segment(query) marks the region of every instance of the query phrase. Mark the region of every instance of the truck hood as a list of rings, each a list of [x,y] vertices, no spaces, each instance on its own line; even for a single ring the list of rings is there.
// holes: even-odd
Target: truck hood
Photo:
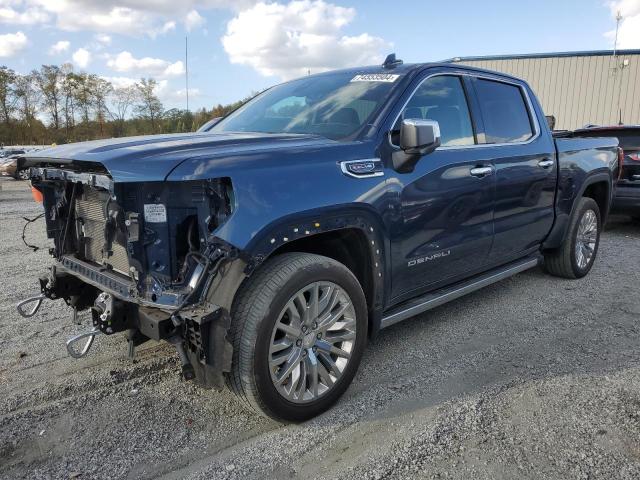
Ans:
[[[163,181],[176,167],[189,158],[198,157],[224,157],[225,153],[234,154],[257,151],[310,147],[335,142],[326,138],[312,135],[255,133],[251,132],[231,133],[206,133],[197,133],[141,136],[69,144],[45,149],[26,155],[30,165],[49,164],[66,164],[103,166],[109,173],[115,182]]]

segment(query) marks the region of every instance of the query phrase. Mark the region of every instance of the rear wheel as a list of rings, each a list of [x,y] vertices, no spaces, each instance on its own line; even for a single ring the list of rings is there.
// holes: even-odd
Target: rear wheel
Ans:
[[[592,267],[596,257],[599,245],[601,229],[601,219],[599,207],[593,198],[583,197],[579,201],[575,211],[571,218],[565,239],[561,247],[553,251],[545,252],[545,269],[553,275],[571,279],[580,278],[586,275]]]
[[[276,257],[263,266],[243,287],[233,307],[231,334],[234,351],[232,370],[227,377],[229,386],[248,405],[262,414],[281,421],[303,421],[319,414],[331,407],[348,387],[359,365],[367,338],[367,307],[361,287],[354,275],[343,265],[329,258],[317,255],[298,253],[287,253]]]
[[[29,174],[30,174],[29,170],[25,169],[22,169],[17,172],[16,178],[20,180],[29,180]]]

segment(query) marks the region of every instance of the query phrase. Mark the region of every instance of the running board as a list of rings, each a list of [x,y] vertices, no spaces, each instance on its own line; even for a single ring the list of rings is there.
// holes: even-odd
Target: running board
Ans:
[[[534,258],[528,257],[527,259],[511,263],[505,267],[482,274],[464,282],[432,292],[399,307],[393,309],[382,318],[381,324],[381,328],[385,328],[402,321],[461,297],[467,294],[537,266],[541,262],[539,257]]]

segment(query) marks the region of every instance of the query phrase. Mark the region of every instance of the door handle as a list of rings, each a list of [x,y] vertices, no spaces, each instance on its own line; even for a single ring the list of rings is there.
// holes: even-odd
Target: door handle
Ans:
[[[538,161],[538,166],[542,168],[549,168],[553,166],[555,162],[553,160],[549,159],[546,159],[539,162]]]
[[[492,174],[493,170],[493,168],[489,166],[490,167],[477,167],[470,169],[470,175],[477,177],[484,177]]]

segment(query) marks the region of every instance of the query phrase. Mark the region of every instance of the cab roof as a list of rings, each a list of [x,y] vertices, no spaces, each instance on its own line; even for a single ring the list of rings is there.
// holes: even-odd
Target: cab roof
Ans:
[[[401,75],[414,74],[428,68],[445,68],[459,72],[464,71],[472,73],[493,75],[516,81],[524,82],[524,80],[505,73],[464,65],[448,61],[441,62],[411,63],[398,64],[391,67],[386,67],[382,65],[374,65],[333,70],[310,75],[313,76],[321,76],[339,73],[350,73],[354,75],[361,74],[399,74]]]

